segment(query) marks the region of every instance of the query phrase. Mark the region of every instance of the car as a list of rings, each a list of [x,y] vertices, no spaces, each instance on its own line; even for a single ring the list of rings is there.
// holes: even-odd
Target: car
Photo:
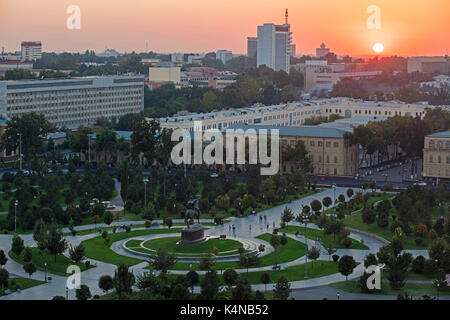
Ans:
[[[213,173],[209,176],[212,178],[218,178],[219,175],[217,173]]]
[[[426,183],[422,181],[418,182],[415,182],[414,185],[420,186],[424,187],[427,186],[427,183]]]

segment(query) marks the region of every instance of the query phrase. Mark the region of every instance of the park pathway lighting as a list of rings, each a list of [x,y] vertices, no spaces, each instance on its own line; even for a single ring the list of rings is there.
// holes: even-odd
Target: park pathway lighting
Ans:
[[[45,278],[45,282],[47,283],[47,262],[44,263]]]
[[[149,181],[150,180],[146,177],[145,176],[143,180],[144,184],[144,202],[145,210],[147,209],[146,190],[146,185]]]
[[[14,216],[14,231],[15,235],[17,232],[16,227],[17,217],[16,219],[17,215],[17,212],[18,200],[15,200],[14,207],[15,205]]]
[[[309,222],[309,215],[305,213],[302,213],[301,215],[302,221],[305,225],[305,235],[304,233],[306,251],[305,254],[305,275],[304,277],[305,279],[308,278],[307,273],[307,254],[308,250],[307,237],[307,225]]]

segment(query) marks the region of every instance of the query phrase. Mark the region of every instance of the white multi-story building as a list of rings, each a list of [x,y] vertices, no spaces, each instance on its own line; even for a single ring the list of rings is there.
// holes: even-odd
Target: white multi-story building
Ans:
[[[48,121],[60,127],[64,126],[70,128],[92,124],[100,117],[110,118],[117,117],[129,113],[138,113],[143,110],[144,86],[144,76],[99,76],[62,79],[29,80],[9,81],[0,81],[0,107],[1,117],[6,119],[30,112],[42,113]]]
[[[247,56],[250,57],[256,57],[257,53],[257,37],[248,37],[247,40]]]
[[[291,39],[290,25],[288,24],[279,25],[271,24],[265,24],[261,26],[258,26],[257,31],[258,36],[257,41],[257,66],[264,65],[273,69],[276,71],[283,70],[288,73],[290,69],[290,50],[292,38]]]
[[[21,51],[22,61],[34,61],[38,59],[41,59],[42,55],[42,45],[40,41],[25,41],[21,43]]]
[[[216,60],[220,60],[225,65],[227,61],[231,60],[232,58],[232,51],[226,50],[218,50],[216,53]]]
[[[285,126],[301,126],[308,117],[328,116],[331,114],[338,114],[346,118],[361,117],[370,118],[375,121],[396,115],[403,116],[409,115],[415,117],[417,116],[422,118],[425,116],[427,108],[435,108],[425,104],[410,104],[391,102],[378,102],[364,101],[347,98],[332,98],[330,99],[320,99],[308,101],[294,102],[284,104],[269,106],[256,105],[248,108],[231,109],[207,113],[181,113],[172,117],[156,119],[160,122],[162,128],[167,128],[174,129],[179,128],[194,131],[194,121],[202,121],[202,130],[213,129],[217,129],[222,130],[236,123],[257,124]],[[442,107],[450,112],[450,106]]]

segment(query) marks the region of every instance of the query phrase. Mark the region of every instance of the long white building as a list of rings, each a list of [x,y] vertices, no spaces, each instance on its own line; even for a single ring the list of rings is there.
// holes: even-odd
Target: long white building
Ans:
[[[42,113],[52,123],[59,127],[63,126],[71,128],[95,123],[96,119],[103,117],[109,118],[116,117],[129,113],[138,113],[143,110],[144,88],[144,76],[138,75],[136,76],[99,76],[62,79],[6,81],[0,81],[0,114],[4,119],[30,112]]]
[[[364,116],[366,120],[370,118],[374,120],[378,120],[397,115],[402,116],[410,115],[414,117],[418,116],[422,118],[425,116],[427,108],[433,108],[435,107],[423,104],[410,104],[390,102],[385,103],[365,101],[347,98],[331,98],[297,102],[269,106],[257,105],[247,108],[231,109],[207,113],[192,113],[180,114],[172,117],[156,119],[160,122],[162,128],[167,128],[174,129],[179,128],[193,131],[195,121],[201,121],[202,125],[202,130],[215,129],[223,130],[235,123],[257,124],[283,126],[298,126],[303,124],[306,119],[311,117],[326,116],[333,114],[338,114],[346,118],[360,117]],[[450,106],[444,106],[444,108],[450,112]]]

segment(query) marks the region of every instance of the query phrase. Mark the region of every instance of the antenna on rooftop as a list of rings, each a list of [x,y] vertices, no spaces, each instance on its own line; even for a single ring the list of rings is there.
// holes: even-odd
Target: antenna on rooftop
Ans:
[[[288,10],[286,7],[285,14],[285,24],[288,24]]]

